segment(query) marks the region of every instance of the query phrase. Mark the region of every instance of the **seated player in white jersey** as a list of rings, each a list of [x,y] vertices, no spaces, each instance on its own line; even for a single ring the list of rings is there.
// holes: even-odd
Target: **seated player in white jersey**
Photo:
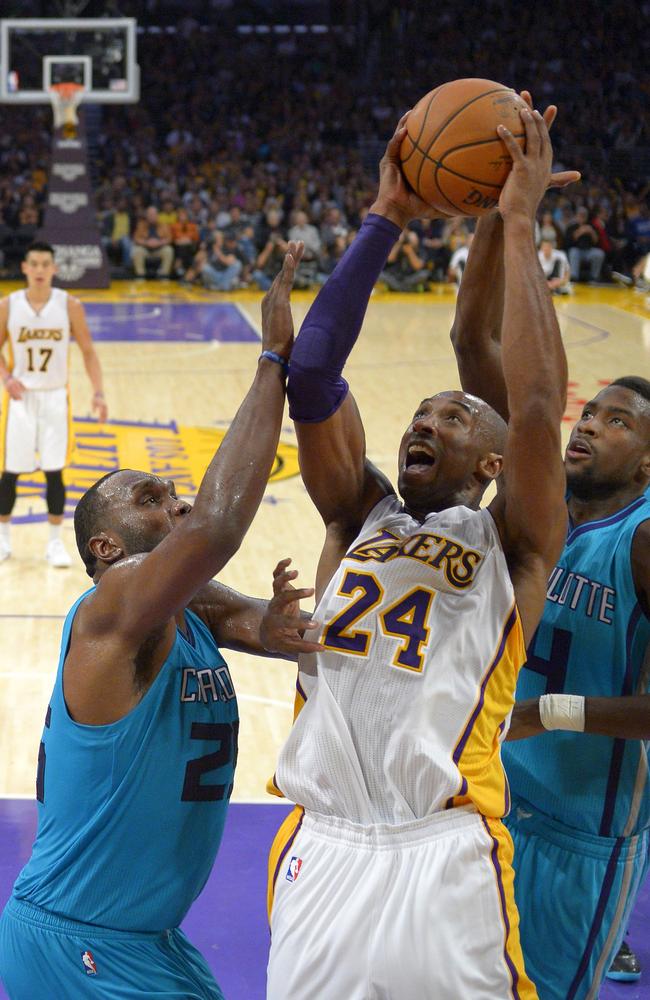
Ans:
[[[0,481],[0,562],[10,557],[12,551],[9,525],[16,498],[17,481],[20,474],[42,469],[46,479],[46,498],[50,536],[45,558],[53,567],[66,568],[72,563],[61,537],[66,494],[62,475],[69,449],[69,423],[68,374],[70,340],[74,339],[81,350],[85,368],[93,389],[92,407],[101,422],[107,418],[100,363],[88,327],[82,303],[63,290],[51,287],[56,270],[52,245],[41,241],[29,245],[21,266],[28,286],[0,300],[0,378],[4,384],[0,436],[3,453]],[[9,363],[2,357],[2,348],[6,341],[9,352]]]
[[[265,613],[268,642],[285,654],[316,647],[294,635],[273,636],[273,622],[283,600],[261,601],[238,594],[211,579],[235,554],[260,504],[277,449],[284,405],[286,370],[293,334],[288,297],[302,246],[294,243],[263,305],[263,349],[252,385],[202,480],[193,508],[175,496],[174,485],[150,474],[121,469],[104,477],[81,498],[74,515],[78,549],[95,586],[74,604],[64,626],[58,672],[46,716],[37,774],[38,830],[32,852],[0,919],[0,978],[12,1000],[75,1000],[167,997],[171,1000],[224,1000],[206,962],[178,927],[210,873],[219,845],[232,788],[237,752],[238,716],[234,687],[219,646],[265,654],[258,632]]]
[[[300,658],[298,690],[303,705],[281,754],[274,779],[276,789],[299,805],[279,830],[271,852],[269,897],[272,939],[268,973],[268,1000],[435,1000],[533,998],[538,995],[523,966],[514,901],[511,840],[500,819],[509,809],[509,792],[500,759],[500,743],[513,703],[517,675],[543,606],[547,577],[561,549],[566,523],[559,429],[566,395],[566,362],[551,298],[537,261],[533,235],[535,211],[551,177],[551,144],[542,115],[522,112],[527,139],[524,155],[506,130],[498,132],[515,161],[499,202],[505,228],[504,364],[512,419],[509,428],[486,402],[460,391],[442,392],[420,402],[398,450],[400,502],[386,478],[366,459],[364,433],[357,407],[340,373],[358,334],[374,283],[404,225],[429,211],[406,187],[398,163],[405,118],[391,140],[381,164],[379,194],[356,239],[312,305],[292,353],[288,393],[297,431],[303,480],[326,525],[326,539],[317,574],[317,619],[323,623],[323,652]],[[499,474],[505,462],[507,484],[487,509],[478,509],[485,489]]]
[[[650,781],[647,764],[647,742],[650,738],[650,439],[650,381],[632,375],[614,381],[586,404],[565,451],[570,529],[563,552],[551,576],[540,625],[528,648],[527,665],[521,673],[508,741],[536,735],[542,738],[508,743],[503,752],[514,804],[508,821],[515,843],[516,895],[521,917],[521,940],[527,967],[549,1000],[584,1000],[597,996],[604,976],[632,980],[639,977],[638,961],[622,941],[631,909],[648,870],[650,837]],[[509,406],[502,368],[500,339],[503,320],[503,225],[496,214],[480,219],[466,271],[452,336],[464,390],[481,393],[507,419]]]

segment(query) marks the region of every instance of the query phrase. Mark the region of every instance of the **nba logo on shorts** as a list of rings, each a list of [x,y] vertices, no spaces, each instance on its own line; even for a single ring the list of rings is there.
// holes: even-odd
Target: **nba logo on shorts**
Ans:
[[[93,975],[97,975],[97,967],[92,953],[87,949],[81,956],[82,961],[86,974],[90,976]]]
[[[302,859],[293,855],[290,861],[286,876],[286,880],[290,882],[296,882],[302,866]]]

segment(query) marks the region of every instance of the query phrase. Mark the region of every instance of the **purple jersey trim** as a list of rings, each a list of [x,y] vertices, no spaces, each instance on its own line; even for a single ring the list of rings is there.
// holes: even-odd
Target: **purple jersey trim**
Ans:
[[[626,518],[640,507],[649,502],[645,496],[641,496],[624,508],[613,515],[607,518],[584,523],[574,528],[570,526],[567,538],[567,546],[571,543],[578,537],[584,533],[613,525]]]
[[[505,930],[505,937],[503,955],[512,979],[512,992],[513,1000],[521,1000],[520,994],[518,990],[519,974],[508,952],[508,940],[511,929],[508,914],[502,875],[502,871],[498,855],[498,842],[491,832],[485,817],[481,816],[481,820],[492,842],[491,859],[496,875],[503,921]]]
[[[304,818],[304,808],[299,821],[293,833],[287,842],[280,855],[274,871],[273,880],[273,890],[275,887],[280,869],[287,854],[291,848],[300,829]]]
[[[457,766],[475,723],[484,705],[486,687],[503,654],[508,638],[516,621],[516,606],[513,606],[505,625],[497,651],[481,685],[480,694],[477,705],[453,754],[453,761]]]

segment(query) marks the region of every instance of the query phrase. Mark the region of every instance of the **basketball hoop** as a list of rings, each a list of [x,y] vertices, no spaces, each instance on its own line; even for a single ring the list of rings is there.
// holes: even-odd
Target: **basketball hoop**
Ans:
[[[83,85],[71,82],[63,82],[50,85],[49,92],[53,110],[55,129],[62,129],[65,138],[75,138],[77,134],[78,119],[77,108],[83,97],[86,89]]]

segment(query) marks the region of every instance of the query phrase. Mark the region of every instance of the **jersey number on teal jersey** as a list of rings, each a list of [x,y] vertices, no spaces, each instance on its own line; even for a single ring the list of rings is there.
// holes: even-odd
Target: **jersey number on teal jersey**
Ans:
[[[214,752],[189,760],[186,766],[181,801],[189,802],[204,801],[221,801],[230,798],[233,788],[232,782],[227,785],[202,783],[202,777],[212,771],[231,763],[234,772],[237,764],[239,720],[232,723],[192,723],[190,739],[219,743],[219,748]],[[36,796],[38,801],[44,804],[46,754],[44,742],[41,741],[39,749],[36,785]]]
[[[572,633],[567,630],[553,627],[550,655],[548,660],[530,651],[524,667],[547,678],[545,694],[564,692],[565,683],[569,660],[572,638]],[[535,648],[537,637],[536,633],[531,644],[531,650]]]

